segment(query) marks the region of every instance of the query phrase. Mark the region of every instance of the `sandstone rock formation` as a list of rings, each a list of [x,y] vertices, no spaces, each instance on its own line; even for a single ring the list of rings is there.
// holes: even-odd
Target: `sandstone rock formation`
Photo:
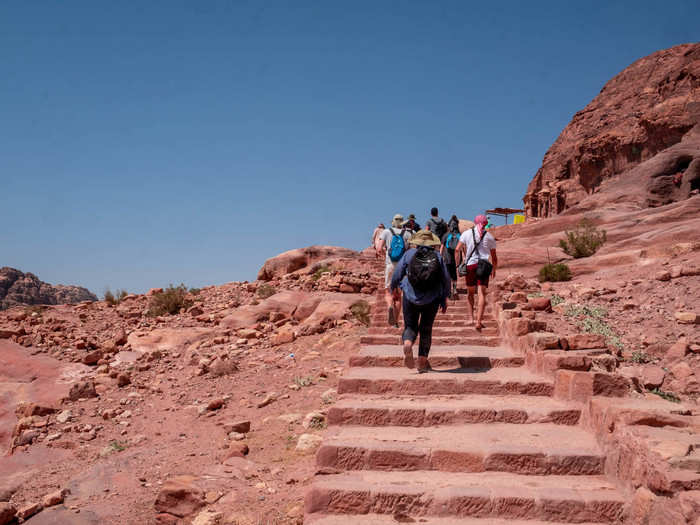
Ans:
[[[357,253],[349,249],[330,246],[312,246],[288,251],[267,260],[265,262],[258,274],[258,280],[267,281],[271,280],[307,267],[316,262],[326,259],[342,257],[351,257]]]
[[[31,273],[24,273],[16,269],[4,266],[0,271],[0,310],[19,305],[44,305],[71,304],[86,300],[97,300],[96,296],[85,288],[71,285],[53,285],[40,281],[37,276]]]
[[[685,44],[654,53],[637,61],[609,81],[591,103],[576,114],[544,156],[543,163],[531,182],[523,199],[528,217],[547,217],[559,214],[577,204],[588,195],[598,191],[602,182],[638,166],[633,176],[635,188],[643,190],[642,206],[658,206],[685,198],[695,190],[700,190],[700,70],[700,44]]]

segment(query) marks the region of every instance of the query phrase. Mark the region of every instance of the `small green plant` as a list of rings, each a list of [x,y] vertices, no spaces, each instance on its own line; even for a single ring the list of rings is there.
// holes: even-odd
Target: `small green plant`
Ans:
[[[587,333],[603,335],[608,343],[620,351],[624,346],[618,334],[609,326],[605,320],[608,313],[605,308],[596,306],[580,305],[570,305],[565,311],[563,315],[575,318],[578,326],[583,332]]]
[[[313,416],[309,421],[309,429],[325,429],[327,425],[325,418],[319,414]]]
[[[565,300],[565,299],[557,294],[552,294],[550,300],[552,307],[554,307],[566,301]]]
[[[569,281],[572,277],[570,267],[563,263],[555,263],[553,264],[547,264],[542,267],[539,272],[539,282],[552,281],[550,282]]]
[[[651,361],[651,357],[643,351],[639,350],[638,351],[634,351],[631,355],[629,360],[634,363],[641,364],[649,363]]]
[[[574,231],[565,231],[566,238],[560,240],[560,246],[565,253],[575,258],[587,257],[593,255],[606,241],[607,235],[605,230],[598,230],[588,219],[582,219]]]
[[[316,281],[320,280],[321,276],[326,273],[331,273],[331,269],[326,265],[322,265],[316,270],[312,276],[312,280]]]
[[[166,289],[153,295],[149,304],[147,315],[154,317],[165,315],[173,315],[178,313],[182,309],[189,308],[193,304],[187,297],[188,289],[183,283],[176,287],[171,284]]]
[[[526,295],[529,298],[536,298],[543,297],[544,294],[541,292],[534,292]]]
[[[680,403],[681,399],[671,392],[663,391],[657,388],[650,390],[650,392],[668,401],[675,403]]]
[[[109,443],[109,445],[113,450],[117,452],[121,452],[127,449],[128,445],[128,443],[124,442],[120,442],[116,440],[114,440]]]
[[[117,289],[114,294],[108,287],[104,294],[104,299],[107,304],[111,306],[115,306],[119,304],[129,293],[125,290],[121,289]]]
[[[361,300],[350,306],[350,311],[355,318],[362,324],[366,326],[370,326],[370,316],[371,308],[368,302],[363,300]]]
[[[266,299],[270,297],[276,293],[275,288],[271,285],[267,283],[263,283],[258,287],[257,292],[257,296],[262,299]]]
[[[302,377],[298,376],[294,378],[294,382],[297,386],[302,387],[312,386],[314,384],[313,380],[310,376],[306,376]]]
[[[191,288],[190,287],[189,292],[190,294],[195,296],[199,294],[201,291],[201,289],[199,288],[193,288],[195,287]]]

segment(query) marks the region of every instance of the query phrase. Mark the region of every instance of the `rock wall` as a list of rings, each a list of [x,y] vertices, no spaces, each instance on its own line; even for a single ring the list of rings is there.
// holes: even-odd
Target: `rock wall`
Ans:
[[[77,303],[84,300],[97,300],[96,296],[85,288],[71,285],[53,285],[40,281],[37,276],[31,273],[24,273],[16,269],[4,266],[0,271],[0,310],[19,305],[37,305],[41,304],[48,305]]]
[[[575,205],[588,195],[597,191],[601,183],[651,159],[668,148],[683,142],[686,147],[663,162],[659,173],[641,173],[647,179],[642,182],[651,195],[648,206],[661,204],[652,196],[661,194],[664,202],[671,193],[675,200],[686,197],[690,192],[700,188],[700,80],[700,44],[685,44],[654,53],[637,61],[609,81],[591,103],[576,114],[544,156],[543,163],[531,182],[523,199],[528,217],[547,217],[556,215]],[[674,192],[673,187],[683,189]]]

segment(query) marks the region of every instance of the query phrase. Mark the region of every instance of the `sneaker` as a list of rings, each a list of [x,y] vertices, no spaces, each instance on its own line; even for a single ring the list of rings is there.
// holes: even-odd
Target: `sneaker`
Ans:
[[[388,324],[391,326],[397,326],[397,323],[395,317],[394,309],[393,305],[390,305],[388,309]]]

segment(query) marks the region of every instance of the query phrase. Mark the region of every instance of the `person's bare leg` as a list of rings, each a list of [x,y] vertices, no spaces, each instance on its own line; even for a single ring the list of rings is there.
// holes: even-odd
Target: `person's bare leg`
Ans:
[[[402,299],[401,290],[397,290],[397,292],[394,297],[394,309],[397,321],[401,318]]]
[[[486,290],[484,286],[478,285],[478,293],[479,299],[477,319],[476,323],[476,327],[479,331],[483,326],[482,322],[486,304]]]
[[[412,369],[416,366],[414,360],[412,346],[413,348],[413,342],[409,340],[405,340],[403,343],[404,360],[404,364],[407,368]]]
[[[474,301],[475,301],[474,297],[476,292],[476,287],[469,286],[467,289],[468,291],[468,296],[467,296],[470,314],[470,323],[473,324],[475,319],[474,310]]]

